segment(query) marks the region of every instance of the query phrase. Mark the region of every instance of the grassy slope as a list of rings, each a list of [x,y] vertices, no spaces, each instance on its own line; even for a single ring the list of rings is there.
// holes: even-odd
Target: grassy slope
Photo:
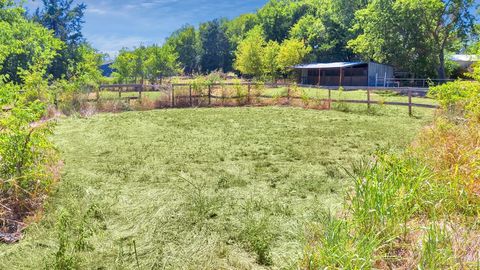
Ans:
[[[429,111],[417,109],[418,118],[408,118],[403,108],[392,107],[382,109],[382,115],[373,116],[363,113],[348,113],[271,107],[267,108],[232,108],[169,110],[98,115],[88,119],[63,119],[56,131],[55,139],[65,161],[64,175],[58,190],[51,199],[42,222],[30,227],[23,242],[13,246],[0,246],[0,268],[34,268],[54,262],[79,265],[89,268],[134,268],[138,263],[142,269],[159,268],[207,269],[230,268],[240,269],[261,268],[260,262],[267,264],[272,261],[274,267],[293,267],[302,253],[305,225],[317,219],[317,209],[338,208],[350,180],[341,169],[360,157],[386,145],[401,146],[409,142],[422,124],[429,120]],[[58,253],[60,242],[67,248]]]

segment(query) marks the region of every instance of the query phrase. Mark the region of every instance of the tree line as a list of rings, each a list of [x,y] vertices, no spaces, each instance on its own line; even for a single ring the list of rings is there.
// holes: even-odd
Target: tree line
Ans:
[[[357,61],[373,61],[393,65],[399,70],[408,72],[415,77],[430,78],[446,78],[454,68],[447,55],[458,52],[478,53],[478,36],[480,29],[475,24],[475,0],[283,0],[271,0],[255,13],[242,15],[232,20],[218,19],[201,24],[197,27],[187,25],[174,32],[164,43],[175,56],[178,66],[185,74],[204,73],[220,70],[226,72],[235,71],[247,76],[273,78],[288,73],[284,66],[306,62]],[[284,61],[281,51],[290,54],[298,54],[296,61]],[[299,46],[300,42],[304,45],[300,51],[288,46]]]

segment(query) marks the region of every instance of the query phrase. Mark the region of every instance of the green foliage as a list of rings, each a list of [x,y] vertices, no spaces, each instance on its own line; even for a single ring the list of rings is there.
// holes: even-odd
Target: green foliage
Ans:
[[[178,74],[180,70],[178,61],[179,57],[174,48],[168,43],[160,47],[160,46],[155,45],[148,47],[140,47],[131,51],[125,48],[120,51],[112,66],[116,71],[113,75],[117,80],[118,82],[125,83],[136,82],[144,83],[145,79],[149,80],[150,82],[155,83],[160,79],[167,76],[172,76]]]
[[[1,74],[6,75],[5,80],[20,83],[24,83],[25,75],[26,72],[33,72],[43,75],[48,65],[56,55],[57,50],[62,46],[61,42],[53,37],[51,32],[37,24],[27,21],[23,16],[24,10],[12,2],[5,0],[1,2],[0,11],[0,66]]]
[[[27,21],[23,16],[23,10],[12,2],[13,1],[0,1],[0,52],[0,63],[6,63],[7,69],[15,67],[16,73],[8,73],[0,75],[0,200],[3,206],[0,216],[7,231],[20,229],[14,221],[20,221],[27,216],[33,214],[39,204],[50,191],[54,177],[51,166],[55,159],[54,149],[49,139],[52,132],[53,123],[43,120],[47,105],[51,98],[45,78],[46,69],[54,58],[61,45],[60,41],[54,38],[51,32],[35,23]],[[15,62],[11,59],[22,59],[22,63]]]
[[[59,79],[64,78],[69,79],[76,74],[70,74],[71,69],[77,69],[76,65],[81,65],[85,51],[86,43],[81,32],[84,21],[84,14],[86,9],[86,5],[82,3],[73,6],[73,0],[42,0],[43,7],[37,9],[33,19],[41,24],[46,28],[51,30],[56,38],[60,39],[65,45],[52,62],[47,72],[52,75],[54,79]]]
[[[454,254],[452,247],[452,239],[447,227],[434,223],[433,223],[426,228],[426,234],[422,240],[423,247],[421,252],[421,256],[420,269],[445,269],[455,265]]]
[[[292,69],[293,66],[300,64],[304,61],[307,55],[311,52],[311,48],[308,46],[306,46],[304,42],[299,40],[293,39],[288,39],[283,42],[280,47],[277,60],[279,68],[284,74],[288,74]]]
[[[194,27],[187,25],[178,30],[171,35],[167,40],[167,44],[171,46],[178,56],[178,62],[182,65],[183,69],[186,74],[191,74],[199,70],[199,58],[201,47],[200,49],[199,39]]]
[[[45,110],[45,105],[38,100],[32,102],[28,100],[28,96],[19,94],[20,87],[12,84],[0,83],[0,107],[8,112],[2,112],[0,116],[0,193],[7,198],[11,197],[22,200],[32,197],[40,196],[50,188],[52,178],[48,171],[46,164],[50,164],[52,146],[48,139],[52,129],[51,123],[46,122],[44,123],[38,122],[44,114]]]
[[[113,74],[114,78],[115,76],[119,83],[126,83],[130,82],[135,75],[134,72],[134,66],[135,60],[134,62],[135,57],[134,53],[130,51],[126,48],[121,49],[119,53],[111,67],[116,70]]]
[[[232,62],[230,43],[226,33],[226,28],[225,21],[218,20],[214,20],[200,25],[199,31],[200,43],[202,52],[200,62],[202,72],[207,73],[217,70],[221,70],[226,72],[231,70]]]
[[[263,64],[264,48],[266,43],[264,38],[262,29],[260,27],[256,27],[248,33],[245,39],[240,42],[236,52],[236,59],[234,65],[237,70],[239,70],[242,74],[257,77],[261,77],[263,72]]]
[[[275,41],[269,41],[265,46],[262,58],[263,74],[264,77],[273,81],[274,82],[276,82],[276,80],[280,75],[280,68],[278,62],[278,56],[280,49],[280,45]]]
[[[258,12],[258,20],[264,31],[268,40],[274,40],[278,42],[281,42],[287,38],[290,29],[311,7],[309,4],[310,1],[300,1],[278,0],[271,0],[262,8]]]
[[[245,38],[248,32],[258,25],[258,23],[256,14],[252,14],[243,14],[232,20],[227,22],[226,25],[227,29],[226,30],[227,37],[228,36],[233,48],[237,48],[238,44]]]
[[[394,1],[376,0],[369,3],[367,7],[357,12],[356,17],[357,23],[354,28],[362,33],[348,43],[355,51],[365,59],[372,59],[378,62],[390,63],[397,67],[424,77],[439,75],[437,76],[444,79],[446,74],[445,63],[446,51],[455,50],[458,41],[463,39],[466,35],[472,31],[473,17],[470,11],[473,4],[473,0],[457,0],[453,1],[431,0],[398,0]]]
[[[154,82],[164,77],[171,76],[178,74],[180,70],[177,62],[178,56],[172,47],[168,45],[161,46],[163,47],[155,46],[147,48],[147,58],[145,62],[146,70],[146,76],[149,80]]]
[[[445,84],[431,88],[429,94],[437,99],[444,109],[446,111],[455,117],[461,117],[466,116],[477,121],[480,121],[480,82],[474,81],[457,81],[455,82],[449,82]]]

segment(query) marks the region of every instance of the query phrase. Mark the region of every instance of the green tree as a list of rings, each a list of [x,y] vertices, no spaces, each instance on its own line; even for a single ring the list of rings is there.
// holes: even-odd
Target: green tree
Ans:
[[[179,73],[180,68],[178,62],[177,63],[178,56],[173,47],[167,44],[161,47],[155,45],[151,47],[147,48],[147,59],[145,63],[147,72],[147,77],[150,81],[155,82],[159,79],[161,83],[162,78],[168,76],[172,76]]]
[[[183,27],[175,32],[168,38],[166,43],[174,49],[178,56],[178,61],[183,68],[186,74],[191,74],[198,70],[199,63],[200,59],[200,46],[199,39],[194,27],[188,25]]]
[[[87,44],[83,44],[77,49],[78,57],[79,55],[77,64],[70,67],[69,74],[71,74],[71,81],[76,83],[78,88],[87,88],[89,89],[98,87],[100,82],[102,78],[102,73],[99,67],[103,62],[105,56],[97,52],[94,48]]]
[[[311,48],[302,41],[294,39],[288,39],[283,42],[280,46],[277,59],[279,69],[283,72],[282,73],[287,75],[292,69],[293,66],[300,64],[304,61],[311,51]]]
[[[123,83],[128,83],[132,81],[134,76],[135,61],[135,56],[133,52],[130,51],[126,48],[122,48],[119,53],[119,54],[115,59],[111,67],[116,71],[112,74],[117,80],[118,82]]]
[[[66,44],[56,57],[49,68],[49,73],[55,78],[59,78],[66,77],[68,80],[72,74],[67,73],[73,68],[71,66],[81,62],[82,50],[81,46],[86,42],[82,34],[82,30],[84,13],[86,9],[86,5],[82,3],[74,6],[73,4],[73,0],[42,0],[43,5],[42,9],[38,8],[35,13],[34,20],[40,23],[47,28],[53,31],[54,35]]]
[[[134,50],[133,53],[134,58],[133,65],[133,73],[132,75],[134,78],[135,83],[137,83],[138,79],[140,79],[140,84],[143,84],[146,78],[148,70],[147,69],[146,62],[148,58],[147,49],[146,47],[142,45]]]
[[[349,43],[356,53],[360,54],[366,59],[370,59],[380,62],[390,63],[407,71],[412,71],[422,76],[428,76],[435,72],[440,79],[445,78],[445,55],[447,51],[454,50],[459,41],[463,41],[468,33],[473,29],[473,16],[470,11],[474,0],[451,0],[447,1],[437,0],[373,0],[363,9],[356,13],[357,24],[354,29],[361,31],[360,35]]]
[[[280,67],[278,61],[278,56],[280,49],[280,45],[275,41],[269,41],[265,46],[262,58],[263,74],[266,79],[269,79],[276,83],[276,79],[279,77],[280,73]]]
[[[264,53],[264,48],[266,44],[262,29],[260,27],[256,27],[246,34],[246,38],[239,43],[237,50],[235,54],[236,58],[234,65],[235,68],[245,75],[253,76],[259,78],[263,73],[263,65],[262,60]]]
[[[288,33],[292,26],[296,24],[298,20],[311,11],[312,6],[309,1],[304,0],[300,1],[282,0],[270,0],[267,4],[258,11],[258,20],[264,30],[267,40],[273,40],[281,42],[288,37]]]
[[[255,27],[258,23],[257,16],[254,14],[249,13],[247,14],[243,14],[236,18],[226,23],[226,33],[232,45],[232,47],[235,51],[240,42],[246,37],[247,33]]]
[[[213,20],[213,21],[205,23],[200,26],[199,33],[201,45],[201,53],[200,64],[202,72],[208,73],[217,70],[230,71],[232,66],[232,62],[231,45],[226,35],[225,22],[218,20]]]

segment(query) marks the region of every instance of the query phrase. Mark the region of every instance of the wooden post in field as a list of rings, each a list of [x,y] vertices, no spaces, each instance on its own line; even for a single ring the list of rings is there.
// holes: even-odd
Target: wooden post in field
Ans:
[[[408,91],[409,107],[409,116],[413,116],[412,105],[412,91],[410,90]]]
[[[247,98],[247,102],[250,106],[251,102],[251,82],[248,82],[248,91]]]
[[[371,106],[371,94],[370,90],[371,92],[370,88],[367,88],[367,105],[369,110]]]
[[[119,87],[118,89],[119,93],[118,91],[118,97],[121,98],[122,87]]]
[[[211,103],[211,85],[208,85],[208,104],[210,107]]]
[[[96,89],[96,101],[98,102],[100,98],[100,92],[98,86]]]
[[[332,99],[331,93],[331,89],[329,87],[328,92],[328,108],[330,111],[331,107]]]
[[[143,84],[139,89],[139,99],[143,98],[142,97],[143,86]]]
[[[190,85],[189,88],[189,96],[190,106],[193,107],[192,94],[192,85]]]
[[[344,70],[342,67],[340,70],[339,85],[339,86],[343,86],[344,76]]]
[[[290,104],[290,85],[291,84],[287,83],[287,100],[289,106]]]
[[[172,108],[175,107],[175,94],[174,85],[172,85],[171,94]]]

